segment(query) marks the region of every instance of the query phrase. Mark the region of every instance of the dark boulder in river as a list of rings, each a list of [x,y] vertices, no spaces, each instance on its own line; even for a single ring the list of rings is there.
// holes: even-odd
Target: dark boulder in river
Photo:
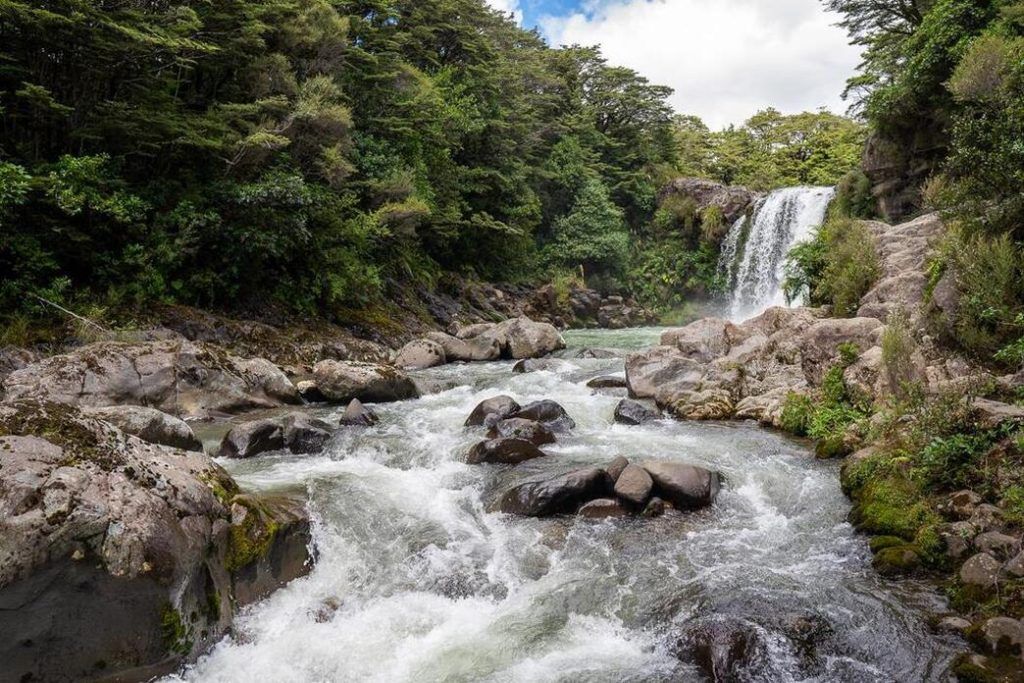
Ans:
[[[680,463],[664,461],[647,461],[641,466],[649,473],[654,483],[654,490],[658,496],[670,502],[678,509],[685,510],[705,507],[713,503],[720,489],[720,475],[716,472],[695,466]]]
[[[636,401],[629,399],[623,399],[616,407],[614,414],[614,420],[619,423],[634,426],[640,425],[655,420],[659,419],[659,414]]]
[[[496,422],[509,417],[520,409],[520,405],[510,397],[505,395],[501,395],[484,400],[476,406],[466,421],[464,426],[490,426]]]
[[[498,505],[502,512],[533,517],[542,517],[576,512],[583,503],[606,496],[611,488],[607,473],[599,468],[587,468],[573,471],[544,480],[525,483],[512,488],[503,495]]]
[[[379,418],[373,411],[368,408],[358,399],[352,399],[343,414],[339,421],[340,426],[373,426],[379,422]]]
[[[545,456],[546,454],[535,445],[529,441],[517,438],[496,438],[479,443],[471,449],[467,457],[467,463],[472,464],[516,464]]]
[[[488,438],[492,439],[501,438],[507,438],[522,439],[538,446],[554,443],[556,439],[555,435],[548,427],[538,422],[521,418],[508,418],[493,425],[488,432]]]
[[[511,417],[519,418],[542,423],[554,432],[564,432],[575,428],[575,423],[562,406],[553,400],[541,400],[529,404],[514,413]]]

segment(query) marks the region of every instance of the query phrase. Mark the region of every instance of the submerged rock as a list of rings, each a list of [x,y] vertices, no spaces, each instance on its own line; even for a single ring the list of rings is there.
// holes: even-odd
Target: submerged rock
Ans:
[[[489,426],[497,421],[504,420],[520,410],[521,406],[511,397],[505,395],[501,395],[484,400],[476,406],[466,421],[464,426]]]
[[[751,670],[757,662],[767,657],[767,645],[759,627],[733,618],[724,618],[718,620],[690,626],[679,643],[680,658],[692,662],[712,681],[758,680],[756,674]]]
[[[522,439],[538,446],[554,443],[556,439],[553,432],[541,423],[520,418],[508,418],[493,425],[488,432],[488,438],[492,439],[501,438],[507,438]]]
[[[317,387],[329,401],[346,403],[354,399],[377,403],[398,401],[419,397],[414,383],[405,373],[393,367],[367,363],[323,360],[314,367],[314,375]]]
[[[524,374],[543,371],[548,372],[556,372],[570,370],[576,368],[571,363],[557,358],[543,358],[535,359],[531,358],[529,359],[521,360],[513,366],[512,372],[516,374]]]
[[[599,389],[623,389],[628,388],[625,378],[616,376],[601,376],[589,380],[586,385],[588,388]]]
[[[537,458],[544,457],[546,454],[530,441],[518,438],[497,438],[481,442],[474,446],[467,456],[467,464],[516,464]]]
[[[368,408],[358,399],[354,398],[349,403],[339,421],[340,426],[373,426],[379,422],[379,418],[373,411]]]
[[[573,471],[543,480],[521,484],[509,490],[501,497],[498,507],[502,512],[524,516],[543,517],[576,512],[583,503],[605,496],[610,489],[607,475],[603,470],[596,468],[587,468]]]
[[[618,423],[636,426],[659,419],[660,415],[656,412],[648,408],[639,402],[628,399],[624,399],[617,404],[614,414],[614,420]]]
[[[621,501],[610,498],[599,498],[591,501],[583,505],[578,512],[579,516],[590,519],[602,519],[629,516],[633,513],[623,505]]]

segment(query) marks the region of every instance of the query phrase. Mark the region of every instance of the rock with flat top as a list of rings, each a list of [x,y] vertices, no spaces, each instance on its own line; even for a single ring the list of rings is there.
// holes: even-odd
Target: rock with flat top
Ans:
[[[499,501],[499,508],[502,512],[524,516],[543,517],[576,512],[582,504],[598,498],[606,497],[611,487],[606,472],[597,468],[584,468],[542,480],[518,485],[506,492]]]
[[[82,411],[90,416],[109,422],[125,432],[138,437],[148,442],[191,451],[202,451],[204,446],[187,423],[178,418],[153,408],[140,406],[124,405],[93,408],[86,408]]]
[[[655,494],[672,503],[675,508],[683,510],[703,508],[712,505],[719,491],[721,482],[719,473],[696,466],[668,461],[648,461],[641,464],[653,481]]]
[[[618,497],[637,507],[643,506],[650,497],[654,484],[652,478],[644,468],[637,465],[630,464],[626,466],[614,483],[614,492]]]
[[[347,361],[324,360],[317,364],[313,371],[316,384],[321,392],[328,400],[338,403],[347,403],[354,399],[366,402],[377,403],[399,401],[418,397],[418,392],[412,380],[402,371],[391,366],[377,364]]]
[[[524,440],[538,446],[554,443],[556,439],[553,432],[541,423],[520,418],[509,418],[496,423],[488,431],[488,438],[492,439],[503,438],[512,438]]]

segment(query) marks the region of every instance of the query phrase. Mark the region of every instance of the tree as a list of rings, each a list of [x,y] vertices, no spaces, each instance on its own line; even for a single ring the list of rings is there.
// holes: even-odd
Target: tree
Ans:
[[[554,226],[554,239],[548,247],[549,258],[559,264],[570,267],[583,266],[586,273],[599,272],[614,272],[622,268],[628,252],[629,237],[625,227],[622,211],[613,204],[605,187],[597,179],[590,179],[584,183],[569,214],[557,220]]]

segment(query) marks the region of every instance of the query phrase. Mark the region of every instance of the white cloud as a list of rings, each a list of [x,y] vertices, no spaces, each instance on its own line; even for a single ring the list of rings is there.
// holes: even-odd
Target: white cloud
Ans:
[[[515,13],[517,19],[521,21],[522,15],[520,8],[519,0],[486,0],[487,3],[496,9],[505,12],[510,12]]]
[[[540,27],[553,45],[600,45],[610,63],[631,67],[654,82],[676,88],[672,102],[678,112],[698,114],[713,128],[741,122],[760,109],[771,106],[789,114],[826,107],[841,114],[846,108],[840,97],[845,82],[859,63],[859,50],[849,45],[844,31],[834,25],[836,17],[825,12],[818,0],[589,0],[586,11],[565,17],[542,17]]]

